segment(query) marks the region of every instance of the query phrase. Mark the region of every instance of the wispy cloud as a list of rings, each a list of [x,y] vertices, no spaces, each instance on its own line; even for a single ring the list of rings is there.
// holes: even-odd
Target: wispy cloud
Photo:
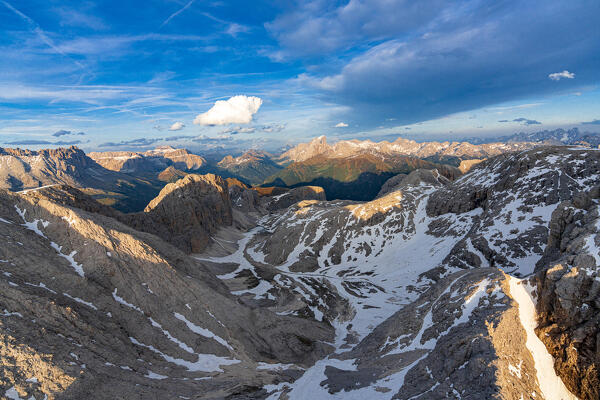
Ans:
[[[266,125],[261,128],[264,132],[271,133],[276,132],[280,132],[285,129],[286,125],[284,124],[279,124],[275,125]]]
[[[54,142],[46,140],[30,139],[22,139],[13,141],[5,143],[8,145],[25,146],[38,146],[45,145],[64,146],[68,146],[86,143],[89,143],[89,141],[74,140],[70,140],[56,141]]]
[[[161,28],[166,25],[175,17],[184,11],[192,5],[195,1],[196,0],[190,0],[186,5],[177,11],[172,14],[161,24]]]
[[[94,15],[88,14],[74,9],[70,9],[63,7],[59,7],[53,10],[61,17],[60,24],[63,26],[70,26],[75,27],[90,28],[96,30],[102,30],[107,29],[107,26],[102,19]]]
[[[207,12],[203,12],[202,15],[220,24],[228,26],[224,32],[234,37],[238,35],[239,33],[243,33],[249,31],[248,27],[234,22],[230,22],[219,18]]]
[[[253,133],[257,130],[256,129],[255,127],[244,127],[238,126],[233,128],[221,131],[219,134],[224,135],[231,135],[243,133]]]
[[[125,141],[115,142],[108,142],[100,144],[99,147],[146,147],[155,144],[155,143],[163,140],[163,138],[139,138]]]
[[[510,106],[506,106],[490,107],[489,110],[496,111],[506,111],[520,109],[525,109],[535,107],[537,107],[544,104],[544,103],[539,102],[537,103],[530,103],[514,105]]]
[[[85,70],[86,68],[82,63],[69,57],[69,55],[63,51],[51,40],[43,29],[31,18],[20,11],[14,7],[9,3],[3,0],[1,0],[2,5],[3,4],[10,10],[22,19],[28,24],[30,28],[42,41],[54,51],[59,54],[69,59],[79,67]]]
[[[54,49],[65,55],[69,54],[76,55],[102,55],[107,56],[116,51],[122,51],[128,48],[128,46],[141,42],[159,41],[162,42],[195,42],[208,40],[208,37],[197,35],[148,33],[147,34],[131,35],[108,35],[85,37],[81,37],[71,40],[66,40],[58,44],[54,44]]]
[[[49,145],[53,144],[52,142],[44,140],[26,139],[21,139],[23,140],[19,140],[8,142],[5,144],[12,145]]]
[[[71,140],[67,140],[63,141],[59,141],[52,143],[55,145],[64,146],[68,146],[82,144],[88,143],[91,141]]]
[[[178,141],[183,140],[192,139],[197,137],[197,135],[177,135],[175,136],[165,137],[164,140],[167,141]]]
[[[348,124],[343,122],[340,122],[338,123],[333,127],[338,128],[344,128],[349,126]]]
[[[595,120],[584,122],[583,122],[580,124],[587,125],[600,125],[600,119],[593,119]]]

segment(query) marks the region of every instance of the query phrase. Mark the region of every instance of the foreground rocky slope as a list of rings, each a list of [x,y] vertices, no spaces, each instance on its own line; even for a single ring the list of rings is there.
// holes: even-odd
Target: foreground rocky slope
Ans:
[[[278,188],[254,190],[235,180],[222,181],[217,177],[187,177],[162,193],[147,210],[158,218],[137,228],[189,218],[187,206],[207,202],[226,205],[210,219],[231,217],[233,224],[215,225],[203,253],[192,258],[153,234],[143,233],[117,221],[122,216],[69,189],[50,188],[28,193],[0,195],[0,234],[7,244],[0,247],[1,364],[11,366],[0,376],[2,391],[25,398],[77,398],[93,389],[99,398],[170,398],[371,399],[469,399],[492,398],[598,399],[598,254],[598,212],[600,152],[579,148],[551,147],[498,156],[479,163],[463,177],[451,182],[436,170],[418,170],[390,181],[372,202],[325,201],[318,188],[296,192]]]
[[[2,395],[14,398],[87,398],[92,392],[94,398],[166,398],[191,397],[200,392],[209,399],[251,393],[264,384],[279,380],[278,363],[296,365],[285,376],[291,376],[329,352],[332,330],[327,324],[291,316],[279,316],[271,312],[242,305],[209,270],[155,236],[138,232],[106,216],[57,203],[43,193],[17,194],[0,192],[0,270],[0,358]]]

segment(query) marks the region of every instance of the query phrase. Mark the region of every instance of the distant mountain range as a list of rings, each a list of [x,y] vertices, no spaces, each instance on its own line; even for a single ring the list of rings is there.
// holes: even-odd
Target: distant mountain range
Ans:
[[[324,187],[328,199],[372,200],[377,194],[386,180],[398,174],[407,174],[416,169],[435,169],[452,180],[462,173],[454,167],[460,167],[462,160],[478,160],[509,152],[529,149],[539,145],[531,142],[507,143],[489,143],[476,145],[466,142],[429,142],[421,143],[411,140],[399,138],[393,142],[384,141],[380,142],[352,140],[337,142],[331,145],[327,143],[325,136],[320,136],[307,143],[301,143],[283,153],[276,161],[287,167],[265,180],[265,185],[294,187],[306,184]]]
[[[479,144],[494,142],[504,142],[508,143],[525,141],[529,142],[542,143],[556,145],[586,145],[596,147],[600,146],[600,133],[586,132],[581,132],[577,127],[565,130],[561,128],[553,130],[546,130],[527,133],[523,132],[517,133],[510,135],[487,138],[482,138],[476,137],[467,139],[470,143]]]
[[[32,151],[19,149],[0,149],[0,187],[15,191],[55,184],[66,184],[80,188],[100,202],[126,212],[139,211],[168,183],[174,182],[191,173],[212,173],[225,178],[235,178],[249,186],[276,186],[290,188],[302,186],[319,186],[324,188],[327,199],[372,200],[388,179],[399,174],[407,174],[416,169],[435,170],[452,180],[481,160],[501,154],[530,149],[539,146],[557,143],[571,145],[578,144],[596,147],[600,140],[598,135],[573,129],[523,133],[502,137],[492,142],[479,139],[468,142],[422,142],[400,138],[394,141],[344,140],[329,144],[324,135],[305,143],[301,143],[279,155],[272,155],[263,151],[251,150],[239,156],[226,155],[218,161],[210,161],[187,150],[165,146],[143,152],[122,151],[85,153],[77,148]]]
[[[84,189],[85,192],[104,204],[112,206],[123,211],[131,211],[142,209],[149,200],[156,196],[162,186],[139,177],[115,170],[108,169],[99,164],[75,146],[68,148],[49,149],[36,151],[17,149],[0,149],[0,188],[16,191],[45,186],[63,184]]]
[[[419,142],[403,138],[399,138],[392,142],[387,141],[375,142],[368,140],[342,140],[331,145],[327,143],[325,136],[320,136],[307,143],[301,143],[285,152],[277,159],[281,162],[299,162],[307,160],[318,155],[322,155],[328,158],[343,158],[366,153],[375,154],[379,156],[413,156],[419,158],[454,158],[459,160],[466,159],[481,159],[508,152],[528,149],[536,146],[538,144],[525,141],[508,143],[502,142],[475,144],[468,142]]]
[[[105,168],[114,171],[139,175],[143,175],[151,179],[164,170],[170,167],[183,171],[187,171],[198,170],[207,163],[203,157],[191,153],[185,149],[178,149],[168,146],[162,146],[155,149],[144,152],[130,152],[126,151],[106,152],[92,152],[87,155]]]
[[[266,180],[264,185],[271,186],[296,187],[306,185],[319,186],[324,188],[328,200],[338,199],[361,200],[372,200],[380,190],[385,181],[398,174],[407,174],[417,169],[439,170],[441,174],[453,179],[461,174],[457,168],[447,165],[433,163],[412,156],[390,155],[383,157],[370,153],[361,153],[346,157],[330,157],[320,154],[303,161],[290,163],[287,167]]]

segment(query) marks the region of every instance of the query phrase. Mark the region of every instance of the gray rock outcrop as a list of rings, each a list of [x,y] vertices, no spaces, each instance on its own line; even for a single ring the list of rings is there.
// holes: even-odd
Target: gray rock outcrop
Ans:
[[[221,226],[230,226],[232,222],[232,212],[227,182],[220,177],[212,174],[201,175],[190,174],[173,183],[167,184],[161,191],[157,197],[150,202],[143,212],[125,215],[123,219],[128,225],[145,232],[153,233],[187,253],[195,253],[202,252],[211,241],[211,237]]]

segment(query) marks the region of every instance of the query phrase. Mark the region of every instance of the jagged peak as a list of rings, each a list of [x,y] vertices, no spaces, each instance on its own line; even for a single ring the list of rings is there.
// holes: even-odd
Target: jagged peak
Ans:
[[[160,192],[157,197],[152,200],[144,210],[146,212],[150,212],[161,204],[166,198],[174,196],[176,192],[184,191],[190,189],[191,187],[198,188],[202,192],[211,189],[221,192],[227,192],[227,184],[223,178],[217,175],[208,173],[203,175],[195,174],[189,174],[180,179],[175,182],[167,184]]]

